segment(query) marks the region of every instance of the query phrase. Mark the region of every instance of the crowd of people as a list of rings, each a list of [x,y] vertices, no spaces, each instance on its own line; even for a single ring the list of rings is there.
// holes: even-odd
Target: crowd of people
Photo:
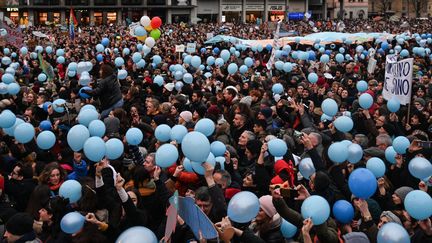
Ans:
[[[233,228],[232,237],[220,236],[225,242],[377,242],[379,231],[385,224],[392,222],[402,226],[409,235],[411,242],[432,242],[431,215],[423,219],[415,219],[405,207],[404,200],[410,192],[419,190],[431,195],[432,173],[426,178],[418,179],[409,170],[409,161],[420,156],[430,161],[426,168],[430,170],[432,127],[432,73],[430,51],[424,56],[415,54],[414,48],[421,46],[418,38],[425,40],[422,44],[427,50],[432,44],[428,35],[432,20],[405,20],[394,22],[383,20],[345,20],[343,30],[337,21],[289,21],[281,26],[286,30],[294,30],[300,35],[326,31],[408,33],[402,44],[395,38],[389,40],[390,48],[375,53],[377,64],[372,74],[368,72],[369,56],[360,57],[356,44],[340,42],[322,46],[329,52],[330,60],[327,64],[319,62],[322,52],[314,47],[293,42],[287,55],[282,55],[278,59],[294,64],[289,72],[266,67],[272,52],[266,49],[238,48],[235,43],[223,42],[206,46],[207,33],[221,34],[252,40],[273,39],[273,30],[267,22],[259,26],[248,24],[166,24],[161,27],[162,35],[148,53],[144,53],[143,43],[131,35],[127,26],[104,26],[80,27],[73,40],[60,28],[34,26],[22,30],[27,53],[22,53],[20,48],[10,45],[0,47],[1,68],[0,78],[11,71],[21,90],[13,95],[1,92],[0,111],[9,110],[34,128],[37,134],[28,143],[20,143],[4,126],[0,133],[0,220],[4,223],[4,242],[113,242],[126,230],[134,226],[145,226],[162,242],[218,242],[194,235],[183,219],[178,217],[175,231],[169,239],[164,238],[170,197],[177,191],[179,196],[192,198],[220,232]],[[155,130],[160,124],[182,125],[192,132],[197,122],[209,118],[215,125],[215,131],[207,138],[210,142],[219,141],[226,145],[223,164],[202,163],[204,173],[199,174],[183,165],[185,159],[179,143],[155,139]],[[78,123],[82,107],[95,106],[105,126],[103,141],[118,137],[123,143],[124,151],[118,159],[89,160],[83,150],[71,148],[67,133]],[[383,92],[386,56],[398,45],[407,50],[414,59],[413,88],[411,103],[394,112],[389,111]],[[302,216],[302,202],[315,194],[324,198],[332,208],[338,200],[347,200],[356,211],[350,222],[340,222],[332,213],[324,223],[315,226],[312,219]],[[350,189],[348,181],[351,173],[359,168],[365,168],[367,161],[376,156],[386,163],[385,175],[376,178],[377,190],[370,198],[358,198]],[[233,222],[227,211],[231,198],[244,191],[253,192],[259,199],[260,210],[250,223]],[[328,154],[330,144],[346,140],[361,146],[364,156],[356,163],[333,163]],[[156,151],[167,142],[176,145],[180,154],[177,161],[167,168],[157,166]],[[85,217],[84,227],[72,234],[64,232],[60,223],[65,214],[76,211]],[[82,185],[81,196],[76,203],[59,195],[60,187],[69,180],[76,180]],[[199,56],[204,68],[194,68],[186,54],[175,53],[175,46],[196,41],[196,52],[191,56]],[[91,62],[89,89],[84,89],[79,73],[70,71],[70,63]],[[386,152],[395,137],[408,137],[410,144],[405,153],[388,158]],[[37,142],[36,136],[46,130],[55,133],[56,143],[49,149],[41,149]],[[274,139],[282,139],[289,148],[281,158],[269,154],[268,143]],[[337,116],[322,120],[323,110],[321,105],[328,97],[338,104]],[[349,132],[340,132],[331,121],[349,113],[354,125]],[[138,145],[129,144],[125,135],[131,127],[138,128],[145,136]],[[205,64],[209,57],[219,58],[221,50],[235,48],[223,65]],[[254,60],[245,72],[228,73],[228,64],[244,65],[246,57]],[[310,157],[315,171],[307,176],[300,173],[300,161]],[[373,96],[373,105],[368,109],[361,109],[358,98],[362,92]],[[48,81],[40,81],[39,75],[45,71],[44,60],[53,67],[54,77]],[[291,54],[297,50],[315,52],[315,60],[300,60]],[[190,84],[175,76],[175,65],[181,65],[182,72],[191,74],[194,80]],[[281,229],[284,219],[297,229],[288,237],[287,232]],[[142,54],[146,65],[140,68],[131,56],[137,52]],[[364,50],[380,48],[381,42],[373,41],[362,43]],[[341,48],[352,58],[339,62],[334,58]],[[67,102],[60,113],[53,105],[58,98]],[[95,48],[105,37],[110,40],[101,53]],[[271,88],[278,83],[283,86],[284,92],[275,96]],[[360,92],[356,84],[362,80],[368,83],[367,91]],[[308,81],[308,73],[317,73],[318,82]],[[44,32],[49,38],[33,36],[33,31]],[[122,69],[127,71],[127,77],[120,79],[117,72]],[[115,59],[122,56],[124,64],[116,67]],[[163,84],[153,82],[157,75],[163,76]],[[59,49],[63,50],[64,63],[58,61]],[[280,187],[290,188],[291,195],[283,193]],[[161,63],[153,61],[156,54],[162,58]],[[36,54],[38,46],[42,46],[41,57]],[[4,61],[8,57],[12,64]]]

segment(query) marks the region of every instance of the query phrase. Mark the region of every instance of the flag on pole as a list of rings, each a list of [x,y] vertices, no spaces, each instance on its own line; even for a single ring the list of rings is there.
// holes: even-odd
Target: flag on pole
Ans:
[[[75,36],[75,31],[74,29],[77,24],[78,26],[78,23],[76,17],[75,17],[73,9],[71,7],[70,11],[69,26],[69,34],[71,39],[74,40]]]
[[[52,81],[55,77],[55,75],[54,71],[52,67],[47,61],[43,59],[41,52],[38,53],[39,64],[43,72],[47,75],[48,81]]]
[[[269,60],[266,65],[267,69],[270,71],[274,63],[276,51],[279,50],[279,49],[281,45],[279,40],[279,36],[280,32],[281,21],[280,20],[277,24],[277,26],[276,30],[274,34],[274,39],[272,47],[272,51],[271,56]],[[270,74],[272,73],[270,72],[269,72]]]

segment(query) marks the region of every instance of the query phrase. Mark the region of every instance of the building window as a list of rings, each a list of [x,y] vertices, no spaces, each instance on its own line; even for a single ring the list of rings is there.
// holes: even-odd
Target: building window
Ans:
[[[352,19],[353,19],[353,12],[351,10],[349,13],[349,18]]]
[[[45,24],[46,21],[48,21],[48,13],[46,12],[41,12],[43,13],[39,13],[39,23],[41,24]]]
[[[188,6],[190,5],[190,1],[188,0],[172,0],[172,1],[171,5],[174,6]]]
[[[55,12],[54,14],[53,12],[53,22],[56,24],[60,24],[61,20],[60,14],[59,12]]]
[[[103,23],[103,13],[101,12],[95,12],[94,15],[94,20],[96,25],[102,25]]]
[[[166,1],[164,0],[148,0],[147,3],[149,5],[166,5]]]
[[[97,5],[116,5],[117,1],[116,3],[116,0],[94,0],[94,4]]]
[[[392,8],[392,4],[393,3],[389,2],[388,8],[389,12]]]
[[[117,19],[117,13],[115,12],[108,12],[107,15],[108,24],[115,24]]]
[[[13,22],[17,24],[19,21],[19,12],[10,12],[10,16],[9,17]]]
[[[34,5],[58,5],[60,4],[60,0],[34,0]]]
[[[89,0],[65,0],[65,4],[66,6],[71,5],[85,5],[85,6],[89,5]]]
[[[142,5],[142,0],[122,0],[122,4],[125,5]]]

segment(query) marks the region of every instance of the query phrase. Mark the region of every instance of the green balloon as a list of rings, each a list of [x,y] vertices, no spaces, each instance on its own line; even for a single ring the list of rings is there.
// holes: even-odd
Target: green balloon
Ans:
[[[160,30],[158,29],[154,29],[150,32],[150,36],[154,38],[156,40],[160,38],[161,34]]]

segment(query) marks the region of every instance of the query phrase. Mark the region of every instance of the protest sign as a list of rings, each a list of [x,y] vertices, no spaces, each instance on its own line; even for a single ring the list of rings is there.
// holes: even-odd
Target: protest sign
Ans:
[[[396,97],[403,105],[410,103],[412,88],[413,62],[413,58],[405,59],[397,62],[397,55],[387,55],[386,60],[385,77],[383,91],[383,96],[386,100],[390,100],[392,97]]]
[[[183,45],[176,45],[175,48],[175,52],[184,52],[185,48],[185,46]]]
[[[187,43],[186,50],[186,52],[191,53],[195,53],[196,49],[196,43]]]

